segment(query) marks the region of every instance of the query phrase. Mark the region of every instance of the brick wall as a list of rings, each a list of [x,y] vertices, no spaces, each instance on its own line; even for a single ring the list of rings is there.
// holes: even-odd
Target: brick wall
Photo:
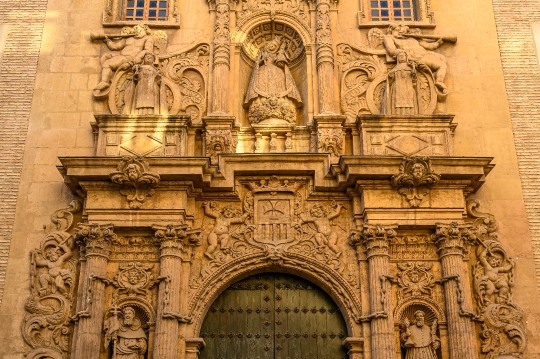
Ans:
[[[540,5],[537,0],[493,0],[493,5],[504,74],[512,122],[525,203],[529,222],[534,251],[537,281],[540,287],[540,198],[539,193],[540,175],[540,78],[533,34],[531,24],[540,21]]]
[[[47,0],[29,0],[23,1],[5,0],[0,2],[0,23],[8,24],[4,47],[0,65],[0,305],[2,300],[7,262],[9,251],[18,193],[32,100],[38,59],[47,4]]]

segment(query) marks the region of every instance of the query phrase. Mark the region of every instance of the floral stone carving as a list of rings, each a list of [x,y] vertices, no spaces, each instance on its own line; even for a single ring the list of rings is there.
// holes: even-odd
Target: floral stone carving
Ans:
[[[302,0],[293,1],[265,0],[241,0],[242,10],[238,14],[239,19],[243,19],[255,14],[270,11],[272,20],[277,12],[290,14],[304,21],[307,21],[307,14],[308,10],[306,2]]]
[[[398,188],[398,192],[405,197],[412,208],[418,208],[425,196],[429,194],[429,188],[437,184],[440,179],[439,175],[434,173],[431,168],[431,163],[428,157],[405,157],[400,166],[400,174],[392,176],[391,183],[392,186]]]
[[[143,158],[128,157],[124,157],[118,166],[118,170],[109,175],[112,182],[120,186],[120,192],[122,196],[126,196],[130,209],[138,209],[142,208],[143,203],[146,197],[151,197],[154,193],[154,188],[160,183],[160,178],[158,174],[150,173],[148,165]]]
[[[71,325],[69,317],[72,309],[76,279],[77,254],[74,250],[74,238],[68,231],[72,225],[74,216],[81,208],[81,203],[77,201],[72,201],[69,208],[58,210],[51,216],[52,230],[41,239],[40,247],[31,251],[30,290],[31,294],[25,304],[25,314],[22,325],[22,334],[26,343],[32,347],[32,351],[27,354],[27,358],[45,357],[59,359],[68,357],[69,341],[69,336],[71,332]]]
[[[430,271],[432,267],[432,263],[426,262],[415,262],[409,263],[398,263],[397,265],[400,271],[398,274],[398,278],[397,282],[400,288],[398,292],[398,301],[410,297],[415,297],[424,296],[431,297],[433,287],[435,284],[434,276]]]
[[[467,210],[470,217],[474,218],[473,229],[478,244],[476,248],[477,262],[473,265],[474,285],[474,292],[479,313],[479,320],[482,324],[482,330],[480,335],[482,339],[481,351],[486,354],[486,359],[504,358],[522,358],[527,343],[525,323],[523,310],[513,301],[512,296],[514,281],[515,264],[499,241],[497,231],[497,222],[491,214],[477,212],[480,203],[476,200],[470,200],[467,204]]]

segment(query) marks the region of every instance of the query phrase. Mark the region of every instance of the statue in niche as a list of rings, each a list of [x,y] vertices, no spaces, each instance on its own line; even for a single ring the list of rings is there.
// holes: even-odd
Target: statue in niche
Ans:
[[[244,107],[249,108],[248,116],[250,123],[260,123],[267,120],[281,120],[279,122],[294,123],[296,119],[296,108],[301,108],[302,102],[299,91],[288,67],[289,57],[286,50],[290,43],[281,36],[276,36],[271,41],[266,44],[257,57],[244,103]]]
[[[162,77],[159,71],[154,65],[156,57],[152,52],[147,52],[144,56],[142,64],[133,66],[133,75],[131,84],[126,90],[125,95],[125,105],[123,111],[124,114],[146,115],[153,114],[158,114],[163,115],[168,113],[166,94],[164,85],[162,81]]]
[[[38,281],[39,285],[38,292],[40,296],[58,292],[67,297],[69,295],[69,291],[66,287],[66,282],[71,282],[73,274],[70,270],[65,268],[65,263],[71,258],[73,254],[72,250],[68,244],[68,242],[72,242],[72,236],[68,236],[56,246],[47,248],[44,255],[38,248],[32,252],[32,261],[36,267],[46,267],[47,271],[39,275]]]
[[[101,59],[102,68],[101,81],[94,90],[98,92],[109,88],[113,72],[120,69],[127,70],[137,64],[142,63],[144,55],[148,52],[153,52],[154,44],[154,38],[151,34],[151,31],[147,25],[139,24],[133,27],[133,29],[127,28],[123,29],[121,36],[126,37],[117,42],[112,41],[108,36],[104,36],[104,40],[109,50],[114,51],[104,54]]]
[[[244,223],[250,214],[249,212],[242,214],[241,211],[230,206],[226,206],[219,210],[215,202],[204,202],[203,205],[205,215],[215,219],[215,224],[213,230],[208,236],[208,243],[209,245],[204,255],[211,260],[215,258],[213,254],[219,245],[221,250],[227,251],[229,247],[230,234],[230,228],[231,224],[239,224]]]
[[[414,61],[409,61],[407,53],[403,50],[397,50],[396,60],[398,64],[388,72],[385,93],[384,104],[382,108],[383,114],[412,115],[419,113],[417,86],[417,65]]]
[[[120,311],[118,307],[114,307],[110,309],[108,317],[105,321],[104,325],[105,335],[105,348],[107,349],[112,341],[113,344],[113,358],[118,359],[143,359],[147,349],[147,337],[145,332],[143,331],[140,319],[136,317],[135,310],[131,307],[127,306]]]
[[[431,51],[436,49],[446,41],[451,42],[455,42],[456,38],[446,38],[442,37],[433,42],[429,42],[422,39],[430,36],[413,33],[408,26],[400,24],[391,24],[388,29],[386,34],[383,39],[383,44],[389,56],[393,57],[397,56],[400,49],[404,51],[408,54],[408,59],[418,64],[424,65],[432,71],[435,81],[435,85],[441,94],[447,94],[447,89],[444,80],[446,76],[447,68],[447,61],[444,55]],[[415,39],[414,37],[422,38],[419,40]]]
[[[401,337],[402,345],[406,350],[406,354],[405,359],[437,359],[436,351],[440,346],[440,340],[436,335],[437,328],[438,324],[436,318],[432,323],[431,327],[425,324],[425,313],[420,310],[414,312],[415,324],[411,325],[409,319],[405,318],[403,322]]]

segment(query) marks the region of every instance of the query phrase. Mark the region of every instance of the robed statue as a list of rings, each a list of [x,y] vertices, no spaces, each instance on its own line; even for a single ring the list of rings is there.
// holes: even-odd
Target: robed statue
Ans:
[[[294,123],[296,119],[296,108],[302,107],[302,102],[300,94],[288,66],[290,60],[286,50],[290,43],[281,36],[276,36],[271,41],[266,44],[260,52],[255,62],[246,97],[243,106],[250,109],[248,115],[250,123],[260,123],[264,121]]]

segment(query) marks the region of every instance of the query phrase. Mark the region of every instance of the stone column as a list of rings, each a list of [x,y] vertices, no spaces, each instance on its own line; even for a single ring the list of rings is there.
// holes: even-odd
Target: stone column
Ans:
[[[469,358],[473,359],[478,358],[478,352],[475,343],[478,341],[474,334],[474,330],[473,325],[470,319],[470,311],[465,309],[466,303],[464,303],[465,299],[470,297],[470,291],[467,285],[463,285],[466,280],[464,268],[464,255],[468,241],[472,240],[472,235],[469,230],[467,225],[459,225],[455,221],[450,224],[437,223],[436,233],[433,237],[438,249],[439,257],[441,262],[444,285],[449,344],[450,358],[454,359]]]
[[[213,40],[213,87],[211,109],[211,114],[226,114],[229,112],[228,103],[230,94],[228,90],[229,86],[230,58],[230,0],[209,0],[209,3],[215,7],[214,39]]]
[[[154,343],[154,358],[167,359],[176,359],[178,354],[178,344],[179,322],[189,322],[189,318],[180,314],[180,307],[181,295],[187,295],[181,292],[181,270],[183,257],[192,253],[192,247],[198,244],[198,234],[201,230],[190,230],[187,224],[175,225],[171,225],[164,226],[154,226],[156,239],[160,242],[160,281],[158,295],[156,327]]]
[[[75,314],[79,321],[74,353],[72,358],[79,359],[98,359],[101,347],[101,340],[104,312],[104,291],[107,280],[105,276],[109,257],[111,249],[111,243],[116,235],[113,232],[113,225],[84,224],[80,224],[76,230],[74,235],[78,244],[84,247],[86,255],[86,283],[82,289],[84,292],[82,297],[83,301],[82,306],[83,310]]]
[[[367,251],[370,305],[371,313],[368,318],[371,322],[371,337],[372,359],[382,359],[395,358],[396,352],[396,341],[394,333],[394,327],[391,283],[389,283],[389,243],[396,235],[395,229],[398,225],[386,226],[364,224],[364,228],[362,239]]]
[[[326,114],[335,113],[334,108],[334,56],[332,44],[332,37],[330,13],[330,0],[317,0],[316,11],[316,55],[319,97],[319,114]]]

